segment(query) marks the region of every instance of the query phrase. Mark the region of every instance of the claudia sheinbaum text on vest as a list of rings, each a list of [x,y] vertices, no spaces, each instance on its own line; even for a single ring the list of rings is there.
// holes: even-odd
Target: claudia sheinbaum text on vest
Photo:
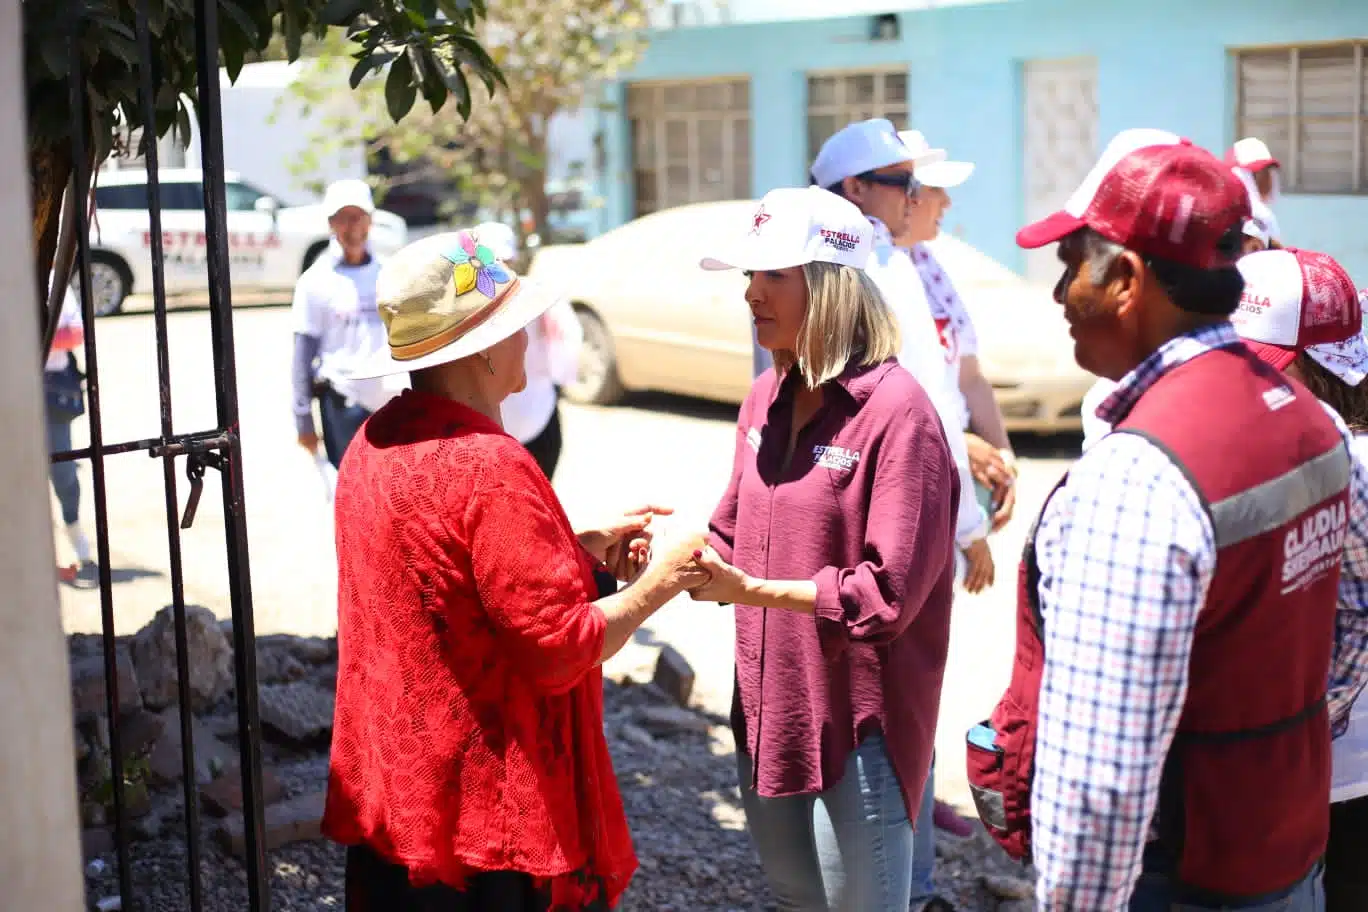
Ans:
[[[968,741],[969,776],[982,819],[1008,851],[1035,862],[1040,909],[1143,912],[1172,909],[1319,910],[1329,816],[1331,725],[1342,726],[1368,671],[1368,471],[1350,455],[1350,433],[1328,407],[1237,336],[1231,322],[1247,278],[1236,264],[1250,207],[1244,184],[1214,155],[1162,130],[1130,130],[1117,136],[1063,210],[1018,232],[1023,247],[1058,243],[1064,274],[1057,291],[1081,367],[1118,384],[1097,408],[1114,431],[1091,445],[1048,499],[1027,542],[1019,601],[1017,652],[1008,693]],[[1327,257],[1312,255],[1274,264],[1264,282],[1295,286],[1301,320],[1271,350],[1341,342],[1361,332],[1361,314],[1347,276]]]

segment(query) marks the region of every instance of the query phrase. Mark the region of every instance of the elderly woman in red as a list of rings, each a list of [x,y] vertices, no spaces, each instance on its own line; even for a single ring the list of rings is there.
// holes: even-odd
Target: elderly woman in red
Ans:
[[[637,867],[602,728],[601,663],[620,649],[637,626],[675,595],[708,579],[693,563],[694,542],[682,541],[644,565],[651,507],[608,528],[576,535],[533,457],[500,427],[500,403],[524,385],[525,328],[555,299],[498,262],[473,231],[428,237],[398,252],[378,276],[377,304],[388,334],[388,356],[357,376],[410,372],[413,387],[375,413],[357,436],[340,466],[335,503],[339,584],[339,675],[324,833],[349,847],[346,878],[347,912],[529,912],[611,908]],[[619,593],[613,576],[637,579]]]
[[[705,268],[742,267],[751,277],[746,294],[760,345],[773,352],[775,368],[759,376],[741,408],[731,482],[711,520],[711,544],[697,559],[713,578],[694,597],[736,604],[736,684],[732,713],[742,798],[750,832],[780,909],[786,912],[908,912],[913,856],[912,826],[929,769],[948,642],[958,479],[940,420],[922,386],[896,362],[899,329],[864,266],[873,247],[872,228],[851,202],[815,187],[768,193],[728,254],[703,263]]]

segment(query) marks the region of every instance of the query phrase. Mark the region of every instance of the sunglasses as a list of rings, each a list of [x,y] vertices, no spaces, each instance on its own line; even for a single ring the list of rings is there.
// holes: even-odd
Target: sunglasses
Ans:
[[[872,172],[867,172],[856,176],[858,180],[890,187],[895,187],[903,190],[909,198],[915,198],[918,194],[923,185],[915,177],[913,173],[909,172],[894,174],[880,174]]]

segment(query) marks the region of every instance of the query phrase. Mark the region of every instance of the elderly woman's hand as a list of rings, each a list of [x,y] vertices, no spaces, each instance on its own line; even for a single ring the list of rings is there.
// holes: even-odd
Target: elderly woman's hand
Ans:
[[[676,536],[672,535],[658,545],[645,572],[660,575],[664,584],[681,591],[690,590],[708,583],[711,577],[710,573],[697,562],[695,555],[701,554],[708,546],[706,536],[696,533],[689,533]]]
[[[630,552],[641,552],[643,545],[648,554],[652,535],[648,527],[655,515],[667,516],[673,513],[672,508],[655,505],[646,505],[630,511],[589,529],[577,532],[577,537],[582,547],[594,557],[615,571],[626,564]]]

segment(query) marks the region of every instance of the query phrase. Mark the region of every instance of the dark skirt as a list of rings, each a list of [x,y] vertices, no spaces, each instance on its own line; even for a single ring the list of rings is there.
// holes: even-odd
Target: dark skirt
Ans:
[[[1329,841],[1325,858],[1325,882],[1326,912],[1363,912],[1368,909],[1368,796],[1331,805]]]
[[[602,899],[572,907],[552,905],[551,888],[539,885],[531,875],[514,872],[485,872],[470,877],[462,890],[440,884],[421,887],[411,886],[406,868],[385,860],[367,846],[351,846],[347,851],[345,882],[346,912],[608,912],[609,907]]]

